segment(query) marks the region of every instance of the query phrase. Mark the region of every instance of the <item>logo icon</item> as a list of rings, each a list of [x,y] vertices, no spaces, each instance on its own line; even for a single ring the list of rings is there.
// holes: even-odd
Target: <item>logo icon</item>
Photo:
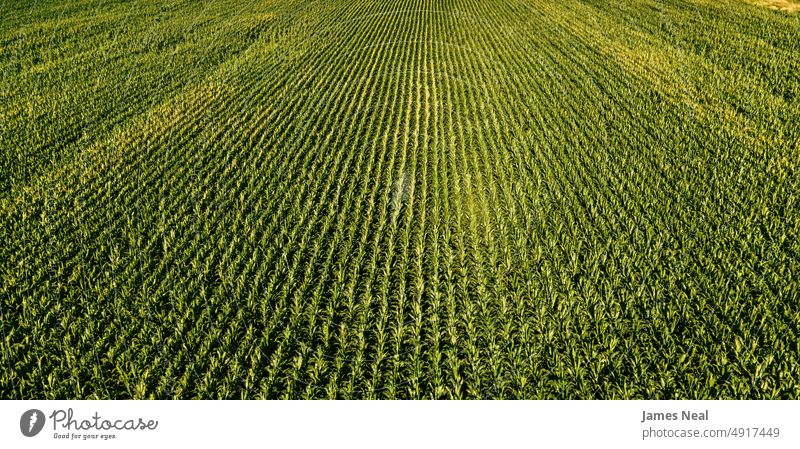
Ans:
[[[43,412],[37,409],[32,409],[23,413],[20,420],[20,429],[23,435],[30,437],[36,436],[43,429],[45,422],[45,416]]]

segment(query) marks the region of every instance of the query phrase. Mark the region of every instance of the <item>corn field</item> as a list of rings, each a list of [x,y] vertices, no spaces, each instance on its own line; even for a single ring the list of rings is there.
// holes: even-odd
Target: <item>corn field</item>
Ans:
[[[800,398],[800,14],[741,0],[199,0],[9,0],[0,8],[0,398],[413,399]]]

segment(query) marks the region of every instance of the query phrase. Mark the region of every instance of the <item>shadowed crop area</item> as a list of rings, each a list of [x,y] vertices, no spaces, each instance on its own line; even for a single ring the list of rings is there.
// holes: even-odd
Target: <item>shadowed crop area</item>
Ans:
[[[0,11],[0,398],[648,398],[800,398],[800,14],[739,0],[380,0],[66,0],[4,1]]]

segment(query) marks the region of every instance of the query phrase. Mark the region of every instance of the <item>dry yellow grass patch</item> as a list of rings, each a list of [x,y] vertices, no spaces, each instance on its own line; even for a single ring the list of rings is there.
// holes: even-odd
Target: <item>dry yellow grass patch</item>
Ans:
[[[795,0],[750,0],[753,4],[791,13],[800,11],[800,3]]]

